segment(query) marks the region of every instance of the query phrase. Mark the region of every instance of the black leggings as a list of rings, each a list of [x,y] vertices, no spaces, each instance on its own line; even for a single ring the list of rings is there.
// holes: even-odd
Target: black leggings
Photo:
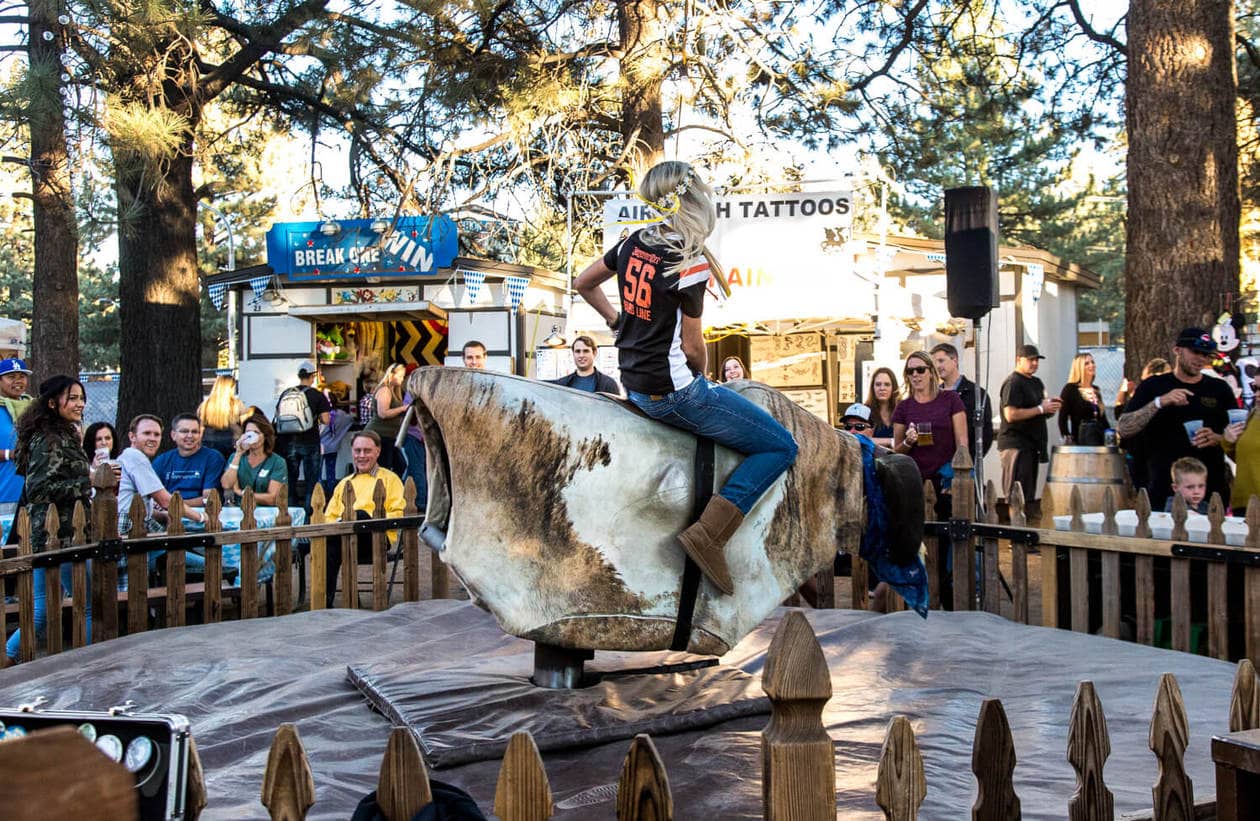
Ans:
[[[342,536],[328,536],[327,541],[326,580],[326,606],[332,608],[339,576],[342,563]],[[372,533],[362,533],[355,536],[358,549],[357,558],[359,562],[372,561]],[[365,511],[357,510],[355,518],[359,521],[371,519],[370,514]],[[357,595],[357,583],[349,590],[343,592],[347,602],[351,595]]]

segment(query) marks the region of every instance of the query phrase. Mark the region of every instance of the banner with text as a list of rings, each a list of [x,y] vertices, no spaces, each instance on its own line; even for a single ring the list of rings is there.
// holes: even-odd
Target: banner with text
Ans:
[[[717,200],[718,222],[708,244],[726,271],[733,295],[722,306],[706,306],[705,324],[709,326],[806,318],[865,319],[874,313],[874,286],[855,275],[856,256],[853,243],[846,244],[853,221],[853,197],[851,191],[727,196]],[[636,199],[613,199],[606,203],[604,213],[604,244],[607,249],[659,214]]]

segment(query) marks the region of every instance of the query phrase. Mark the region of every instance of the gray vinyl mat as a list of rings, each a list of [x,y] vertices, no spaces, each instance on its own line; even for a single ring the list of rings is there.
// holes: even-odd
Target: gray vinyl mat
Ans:
[[[1159,674],[1175,672],[1187,705],[1190,729],[1187,769],[1200,800],[1214,793],[1209,737],[1226,731],[1233,664],[1060,630],[1023,626],[982,613],[933,613],[925,622],[912,612],[884,616],[842,611],[807,611],[831,669],[834,694],[823,715],[836,749],[837,813],[845,819],[882,819],[874,803],[874,781],[886,725],[898,713],[910,717],[924,757],[928,791],[920,819],[964,818],[976,794],[970,753],[979,706],[986,697],[1003,700],[1016,746],[1015,786],[1026,819],[1063,818],[1076,780],[1065,754],[1070,707],[1078,680],[1093,680],[1107,718],[1112,752],[1104,772],[1119,814],[1148,807],[1157,767],[1146,741]],[[0,672],[0,704],[11,707],[43,694],[50,709],[104,709],[131,699],[139,710],[188,715],[205,766],[210,804],[203,818],[226,819],[265,817],[258,799],[271,738],[280,723],[295,722],[309,756],[317,789],[310,818],[347,819],[361,796],[374,788],[391,721],[371,708],[346,676],[349,667],[397,676],[397,685],[442,667],[448,677],[465,658],[470,666],[502,664],[508,678],[529,675],[519,660],[532,645],[501,633],[492,617],[466,602],[440,601],[400,605],[381,613],[339,610],[158,631],[64,653]],[[653,737],[666,766],[678,818],[761,818],[760,731],[768,719],[761,714]],[[620,740],[543,753],[559,818],[614,818],[614,789],[628,741]],[[489,815],[500,763],[487,760],[440,769],[435,776],[468,790]],[[722,659],[722,665],[758,680],[780,611]],[[646,685],[635,698],[665,700],[673,681],[662,676],[658,697]]]

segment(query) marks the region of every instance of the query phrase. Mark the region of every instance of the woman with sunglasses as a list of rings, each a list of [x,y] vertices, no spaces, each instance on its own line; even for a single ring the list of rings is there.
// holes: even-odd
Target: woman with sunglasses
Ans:
[[[950,509],[947,484],[943,485],[943,469],[950,465],[957,448],[967,446],[966,411],[961,399],[955,391],[941,390],[937,371],[930,355],[921,350],[910,354],[905,363],[904,374],[908,394],[897,406],[893,415],[894,451],[907,454],[915,461],[924,480],[931,481],[937,493],[937,512],[942,521],[949,518]],[[944,474],[952,475],[949,469]]]
[[[899,386],[893,370],[887,367],[881,367],[876,369],[872,375],[867,394],[866,407],[870,409],[870,421],[873,427],[871,437],[876,444],[888,448],[893,448],[893,415],[897,406]]]

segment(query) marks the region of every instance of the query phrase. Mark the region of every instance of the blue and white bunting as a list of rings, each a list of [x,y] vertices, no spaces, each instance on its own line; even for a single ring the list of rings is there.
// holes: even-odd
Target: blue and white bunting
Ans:
[[[216,310],[223,310],[226,303],[226,295],[228,287],[227,283],[212,283],[207,286],[208,295],[211,302]]]
[[[485,274],[483,271],[465,270],[461,270],[464,279],[466,296],[468,304],[472,304],[476,299],[485,281]]]
[[[262,294],[268,287],[272,279],[272,274],[269,274],[252,278],[248,281],[253,294],[252,305],[257,309],[262,304]]]
[[[510,309],[515,310],[520,304],[525,294],[529,281],[529,277],[515,276],[510,275],[504,278],[507,292],[507,301]]]

